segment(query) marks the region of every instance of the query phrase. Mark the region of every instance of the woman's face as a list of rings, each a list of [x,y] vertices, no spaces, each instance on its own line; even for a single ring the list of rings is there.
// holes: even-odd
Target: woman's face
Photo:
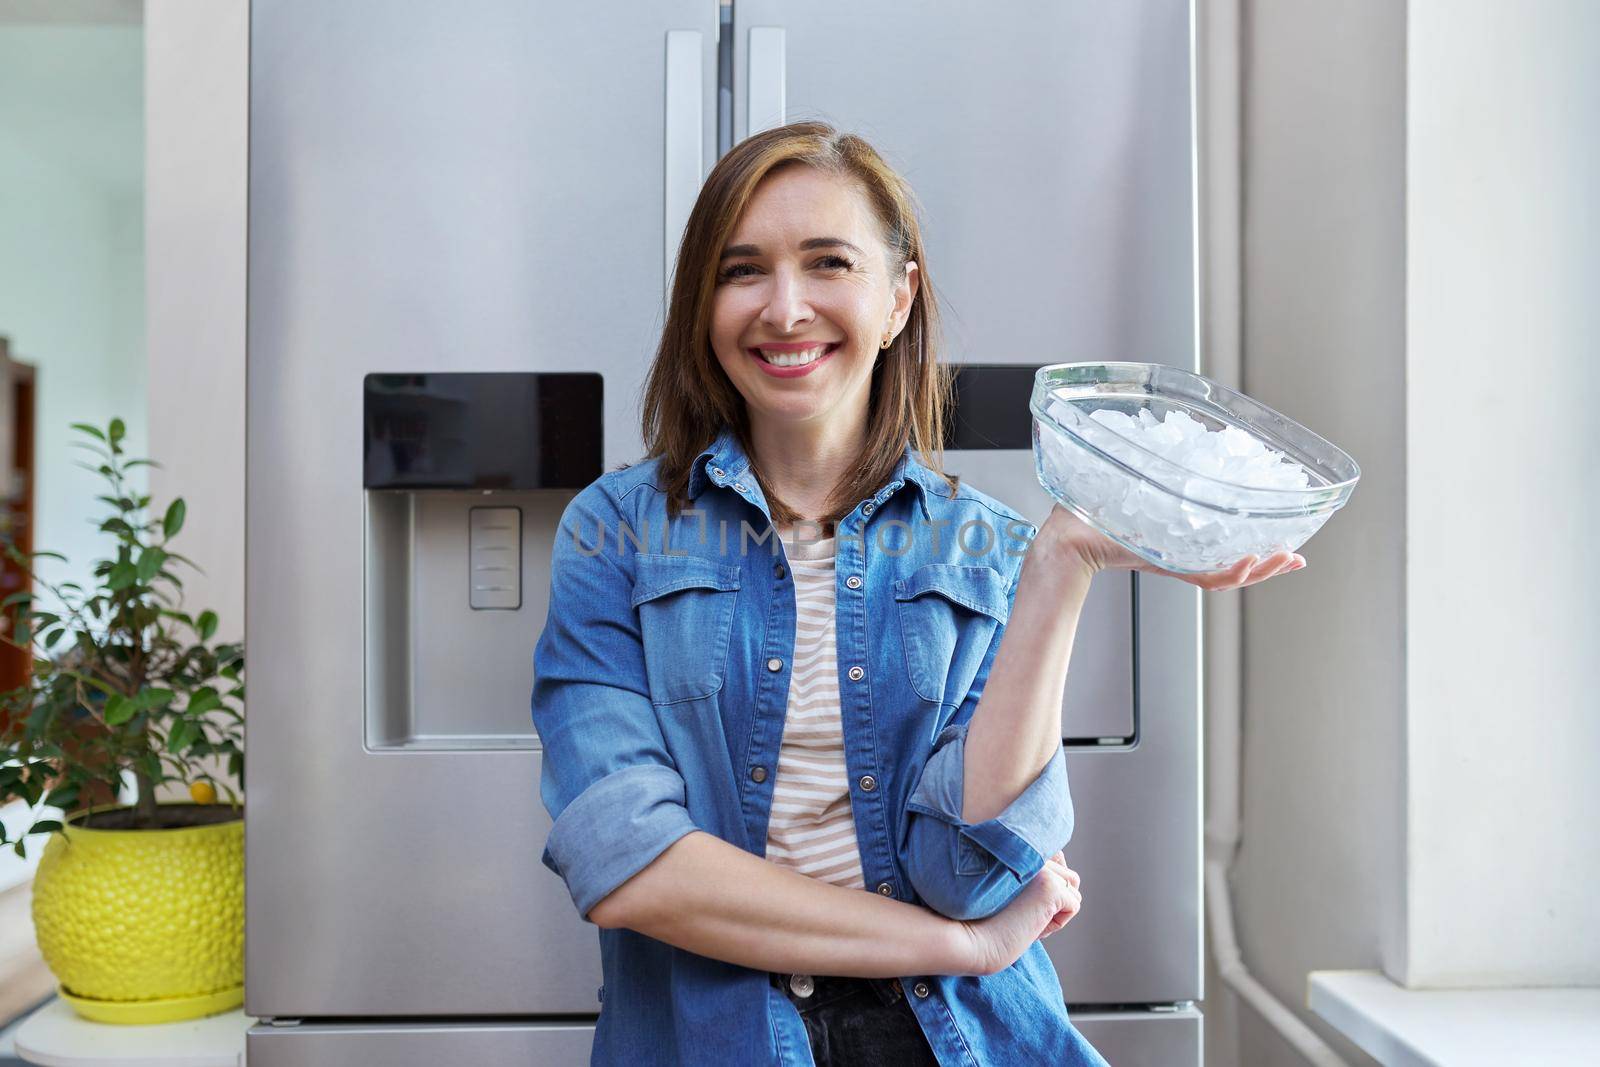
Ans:
[[[769,175],[759,184],[723,252],[713,303],[711,343],[719,363],[748,406],[752,424],[766,419],[790,424],[809,423],[827,432],[857,433],[868,411],[871,374],[886,332],[898,335],[906,320],[918,283],[916,264],[908,263],[904,277],[892,279],[881,228],[858,185],[800,164]]]

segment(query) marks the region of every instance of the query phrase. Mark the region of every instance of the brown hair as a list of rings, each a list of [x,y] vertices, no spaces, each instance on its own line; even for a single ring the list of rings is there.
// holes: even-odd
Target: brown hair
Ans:
[[[834,488],[827,514],[816,517],[825,525],[836,522],[886,481],[910,442],[927,465],[942,474],[942,441],[951,404],[952,371],[938,360],[939,322],[911,188],[866,141],[821,122],[801,122],[762,131],[733,147],[713,168],[695,202],[680,245],[662,339],[648,375],[642,406],[642,426],[647,458],[662,457],[659,468],[672,518],[686,506],[691,463],[728,424],[752,460],[746,405],[716,360],[710,342],[713,299],[721,253],[760,181],[782,166],[804,165],[854,181],[864,191],[882,226],[892,277],[899,279],[910,259],[918,264],[920,280],[904,329],[879,357],[872,373],[866,446],[860,461]],[[776,526],[794,523],[802,518],[775,493],[751,463]]]

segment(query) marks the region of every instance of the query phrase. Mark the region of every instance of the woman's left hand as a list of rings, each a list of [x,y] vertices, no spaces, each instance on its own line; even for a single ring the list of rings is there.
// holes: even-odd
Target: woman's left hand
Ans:
[[[1035,538],[1035,544],[1043,543],[1051,551],[1067,554],[1065,558],[1075,564],[1080,564],[1091,574],[1104,570],[1125,569],[1169,576],[1211,591],[1231,590],[1255,584],[1274,576],[1303,568],[1306,564],[1304,557],[1292,552],[1279,552],[1260,560],[1250,554],[1225,570],[1198,574],[1175,573],[1156,566],[1106,536],[1057,503]]]

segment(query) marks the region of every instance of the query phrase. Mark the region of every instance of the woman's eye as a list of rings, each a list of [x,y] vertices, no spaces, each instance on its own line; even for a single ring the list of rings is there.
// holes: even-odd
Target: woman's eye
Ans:
[[[848,260],[839,256],[830,255],[823,257],[816,261],[815,266],[824,267],[831,269],[849,269],[854,265]],[[733,265],[723,270],[719,277],[725,279],[730,279],[750,276],[739,272],[745,268],[756,270],[755,265],[748,263],[742,263]]]

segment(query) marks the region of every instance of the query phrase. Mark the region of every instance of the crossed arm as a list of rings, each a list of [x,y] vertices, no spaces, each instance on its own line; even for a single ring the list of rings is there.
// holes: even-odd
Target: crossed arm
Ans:
[[[546,746],[545,802],[559,813],[545,861],[566,878],[580,912],[601,927],[625,927],[698,954],[764,970],[874,977],[924,973],[984,973],[996,963],[971,921],[988,916],[991,927],[1008,923],[1000,913],[1071,836],[1071,820],[1060,743],[1060,694],[1091,573],[1037,537],[1023,563],[1008,623],[998,631],[974,686],[976,706],[967,725],[943,733],[912,799],[905,855],[908,877],[929,908],[812,880],[697,829],[682,804],[682,786],[659,738],[636,720],[654,717],[608,713],[590,701],[582,728],[628,739],[638,761],[595,780],[594,769],[558,768],[551,756],[564,750],[564,709],[585,698],[578,678],[615,677],[616,658],[562,630],[554,614],[536,652],[535,719]],[[565,603],[603,605],[609,580],[594,556],[563,567],[561,538],[553,571]],[[617,827],[604,786],[625,777],[633,797],[641,786],[652,796],[638,816]],[[649,703],[641,674],[637,697]],[[562,781],[575,771],[583,780]]]

